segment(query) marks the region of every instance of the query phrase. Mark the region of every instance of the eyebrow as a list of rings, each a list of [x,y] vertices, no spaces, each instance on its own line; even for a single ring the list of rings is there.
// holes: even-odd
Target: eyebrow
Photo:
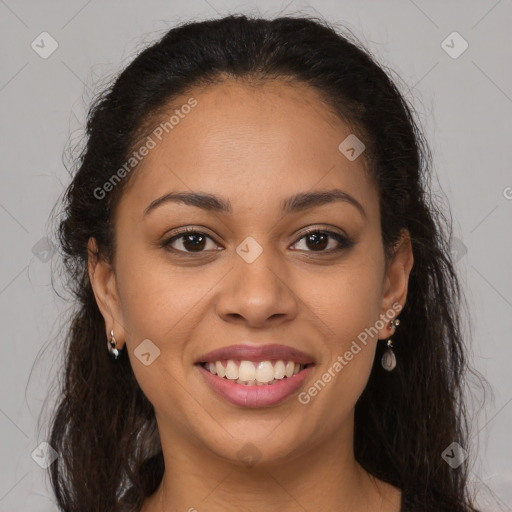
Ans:
[[[324,191],[313,191],[296,194],[282,201],[281,206],[281,210],[284,214],[288,214],[302,211],[334,202],[342,202],[353,205],[365,219],[367,217],[366,213],[362,205],[351,195],[339,189],[333,189]],[[143,217],[163,204],[170,202],[176,202],[200,208],[206,211],[211,211],[221,213],[232,213],[231,203],[227,200],[211,194],[196,192],[170,192],[152,201],[146,208],[143,213]]]

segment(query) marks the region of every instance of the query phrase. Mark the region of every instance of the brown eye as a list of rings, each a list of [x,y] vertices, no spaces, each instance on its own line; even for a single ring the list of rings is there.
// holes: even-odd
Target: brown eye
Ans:
[[[316,229],[308,232],[304,234],[295,245],[304,239],[307,252],[320,252],[329,253],[338,251],[352,247],[355,244],[351,240],[338,233],[330,231],[320,230]],[[326,250],[329,246],[330,239],[334,240],[334,242],[329,249]],[[298,250],[304,250],[303,248]]]
[[[193,229],[187,229],[178,234],[173,236],[162,243],[162,246],[173,251],[187,253],[203,253],[207,245],[207,241],[211,240],[213,243],[213,239],[204,233]]]

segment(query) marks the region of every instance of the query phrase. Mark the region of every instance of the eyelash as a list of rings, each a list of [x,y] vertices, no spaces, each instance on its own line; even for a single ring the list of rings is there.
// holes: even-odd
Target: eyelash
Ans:
[[[354,246],[354,241],[336,232],[324,229],[314,228],[301,234],[300,238],[292,245],[294,245],[309,235],[314,234],[325,234],[337,241],[339,245],[337,248],[328,250],[318,251],[305,251],[307,252],[323,254],[330,254],[339,252],[343,250],[349,249]],[[190,234],[196,234],[203,235],[215,242],[210,236],[205,233],[194,228],[185,228],[178,233],[167,239],[161,243],[161,247],[169,251],[182,255],[190,255],[201,254],[207,251],[185,251],[171,247],[171,244],[176,240]]]

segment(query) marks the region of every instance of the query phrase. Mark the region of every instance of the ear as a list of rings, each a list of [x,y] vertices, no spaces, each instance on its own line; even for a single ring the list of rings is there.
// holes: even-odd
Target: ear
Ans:
[[[112,265],[99,256],[97,244],[95,238],[91,237],[88,242],[88,274],[98,307],[105,321],[107,339],[110,339],[110,331],[113,330],[119,350],[123,348],[125,337],[125,331],[123,327],[122,317],[116,282],[116,277]]]
[[[409,277],[414,261],[410,236],[408,230],[403,230],[400,240],[396,245],[392,259],[389,261],[384,278],[381,306],[381,318],[388,320],[383,328],[379,330],[379,339],[388,339],[394,331],[389,326],[389,320],[391,321],[390,310],[395,312],[392,318],[396,318],[405,304],[407,295]]]

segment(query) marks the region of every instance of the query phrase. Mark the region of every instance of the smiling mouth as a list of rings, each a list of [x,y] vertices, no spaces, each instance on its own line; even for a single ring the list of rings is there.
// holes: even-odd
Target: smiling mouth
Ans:
[[[239,384],[247,386],[264,386],[271,385],[292,377],[303,371],[306,368],[314,365],[313,363],[303,364],[288,360],[265,360],[261,361],[235,360],[223,360],[197,363],[212,374],[220,378]]]

